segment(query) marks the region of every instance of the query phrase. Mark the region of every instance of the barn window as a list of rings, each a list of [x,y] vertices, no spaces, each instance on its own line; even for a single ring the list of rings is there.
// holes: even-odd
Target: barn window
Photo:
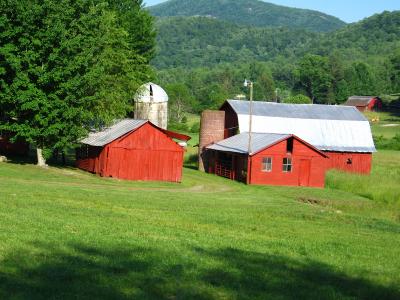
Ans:
[[[287,153],[292,153],[293,151],[293,138],[289,138],[288,140],[287,138]]]
[[[263,158],[262,163],[262,171],[265,172],[271,172],[272,170],[272,158],[270,157],[265,157],[267,158]]]
[[[352,164],[352,158],[348,158],[347,160],[347,164],[350,165]]]
[[[283,172],[291,172],[292,170],[292,159],[290,158],[283,158]]]

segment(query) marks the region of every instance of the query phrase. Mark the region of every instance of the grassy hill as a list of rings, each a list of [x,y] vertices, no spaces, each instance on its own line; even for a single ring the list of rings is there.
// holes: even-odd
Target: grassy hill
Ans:
[[[328,174],[327,189],[248,186],[185,168],[183,184],[132,182],[102,178],[71,168],[56,168],[40,169],[35,166],[19,163],[0,163],[0,298],[31,299],[59,298],[64,299],[264,299],[396,299],[400,297],[399,252],[400,215],[399,211],[400,152],[381,151],[374,156],[374,169],[371,177],[334,173]],[[356,191],[347,191],[353,186],[359,186]]]
[[[319,32],[331,31],[343,27],[346,23],[337,18],[317,11],[280,6],[256,0],[171,0],[148,8],[153,15],[159,17],[182,16],[206,16],[217,19],[229,21],[236,24],[256,26],[283,27],[302,29]]]

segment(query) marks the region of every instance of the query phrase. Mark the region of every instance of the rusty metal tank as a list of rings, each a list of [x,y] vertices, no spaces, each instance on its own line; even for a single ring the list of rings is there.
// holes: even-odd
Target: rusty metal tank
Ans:
[[[200,130],[199,143],[199,171],[205,171],[207,167],[207,158],[205,154],[204,148],[212,143],[220,141],[224,139],[225,111],[217,111],[207,110],[202,113],[201,118]]]

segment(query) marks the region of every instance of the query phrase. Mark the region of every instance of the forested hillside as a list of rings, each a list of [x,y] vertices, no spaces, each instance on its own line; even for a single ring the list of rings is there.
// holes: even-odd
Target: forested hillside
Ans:
[[[250,60],[267,61],[282,56],[289,58],[297,57],[306,51],[313,40],[318,38],[319,34],[305,31],[285,28],[264,28],[244,26],[206,17],[174,17],[159,19],[156,24],[158,31],[158,40],[157,44],[158,54],[152,63],[158,68],[167,68],[183,66],[193,67],[210,66],[220,63],[242,62]]]
[[[259,61],[269,61],[281,56],[290,61],[295,60],[306,53],[310,53],[327,55],[339,49],[349,60],[364,59],[368,56],[387,54],[400,45],[400,12],[385,13],[376,15],[357,23],[348,25],[344,28],[332,33],[325,34],[285,28],[263,28],[239,25],[232,23],[206,17],[176,17],[159,19],[156,24],[158,31],[158,54],[152,63],[158,68],[166,68],[182,66],[193,67],[209,66],[224,62],[233,62],[254,60]]]
[[[183,16],[206,16],[222,20],[226,20],[238,24],[255,26],[286,27],[300,29],[305,29],[310,31],[323,32],[335,30],[345,25],[345,23],[337,18],[317,11],[293,8],[276,5],[257,0],[172,0],[150,7],[149,10],[154,16],[160,17]]]
[[[248,92],[241,85],[245,77],[255,81],[255,96],[257,100],[293,102],[341,103],[351,95],[386,95],[400,92],[400,11],[394,11],[375,15],[330,33],[317,33],[299,29],[247,26],[208,17],[182,17],[160,18],[156,21],[158,33],[157,54],[152,63],[158,70],[158,82],[166,87],[171,96],[171,111],[176,105],[188,111],[199,112],[203,109],[217,107],[227,98]]]

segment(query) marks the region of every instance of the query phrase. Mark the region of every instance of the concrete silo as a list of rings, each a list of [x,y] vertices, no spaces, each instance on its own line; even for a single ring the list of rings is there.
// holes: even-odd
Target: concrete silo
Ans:
[[[141,86],[137,92],[135,96],[135,119],[141,119],[148,120],[159,127],[167,130],[168,116],[168,96],[166,92],[159,86],[153,83],[149,82]]]

